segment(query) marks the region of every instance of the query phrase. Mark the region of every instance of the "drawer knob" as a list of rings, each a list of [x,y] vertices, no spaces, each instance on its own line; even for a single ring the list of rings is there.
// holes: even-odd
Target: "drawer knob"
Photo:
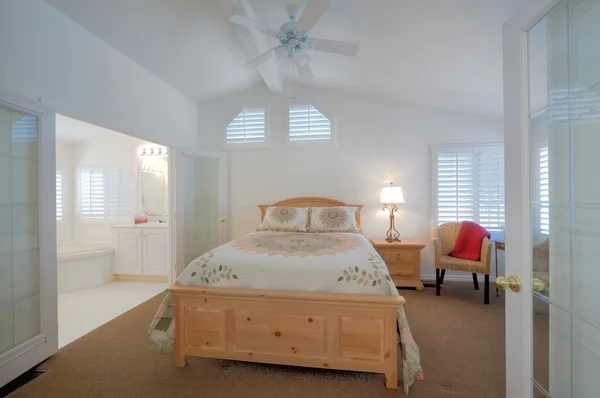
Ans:
[[[275,331],[275,336],[278,337],[282,336],[281,335],[281,332],[277,331],[276,333]]]

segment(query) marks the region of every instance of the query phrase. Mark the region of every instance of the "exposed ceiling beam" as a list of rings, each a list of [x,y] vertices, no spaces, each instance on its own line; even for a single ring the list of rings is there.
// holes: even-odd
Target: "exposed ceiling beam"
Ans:
[[[237,26],[233,26],[236,31],[244,49],[248,55],[248,61],[274,47],[277,43],[262,34]],[[271,92],[276,93],[281,93],[283,89],[283,79],[274,60],[272,59],[260,65],[257,69],[261,77]],[[246,0],[239,0],[238,5],[232,0],[218,0],[219,6],[228,19],[230,15],[241,13],[251,19],[260,20],[255,14],[253,9]]]

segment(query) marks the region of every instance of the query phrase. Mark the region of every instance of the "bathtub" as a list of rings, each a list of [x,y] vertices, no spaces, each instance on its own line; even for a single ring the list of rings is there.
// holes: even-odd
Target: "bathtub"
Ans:
[[[58,293],[100,286],[108,283],[112,281],[114,277],[114,249],[110,243],[102,242],[86,242],[71,241],[67,242],[59,242],[57,248],[57,267]]]

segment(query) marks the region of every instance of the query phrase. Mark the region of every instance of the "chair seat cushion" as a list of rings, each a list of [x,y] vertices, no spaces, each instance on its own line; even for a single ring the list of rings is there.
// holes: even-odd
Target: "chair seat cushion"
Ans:
[[[483,262],[477,261],[467,260],[449,256],[441,256],[438,262],[438,268],[443,269],[448,269],[469,272],[482,273],[486,273],[486,267]]]
[[[467,260],[478,261],[481,256],[481,247],[483,239],[491,236],[487,230],[478,224],[470,221],[463,221],[461,224],[458,236],[453,248],[448,255],[458,258]]]

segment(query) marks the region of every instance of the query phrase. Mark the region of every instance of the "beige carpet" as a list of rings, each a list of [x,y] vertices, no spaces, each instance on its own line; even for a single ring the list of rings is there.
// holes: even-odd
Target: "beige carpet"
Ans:
[[[402,389],[389,390],[384,387],[384,379],[382,375],[291,367],[191,358],[187,367],[182,369],[175,368],[172,356],[148,353],[146,329],[162,298],[162,294],[155,297],[61,349],[57,354],[40,367],[48,372],[11,394],[10,398],[33,397],[65,397],[72,398],[95,397],[182,397],[309,398],[397,397],[404,396]],[[423,398],[449,397],[466,398],[500,398],[505,396],[504,311],[503,297],[496,298],[492,289],[489,306],[483,305],[483,290],[474,291],[472,284],[446,282],[441,297],[435,297],[435,289],[427,288],[424,292],[401,290],[407,301],[406,310],[413,334],[420,348],[426,380],[414,384],[409,396]]]

